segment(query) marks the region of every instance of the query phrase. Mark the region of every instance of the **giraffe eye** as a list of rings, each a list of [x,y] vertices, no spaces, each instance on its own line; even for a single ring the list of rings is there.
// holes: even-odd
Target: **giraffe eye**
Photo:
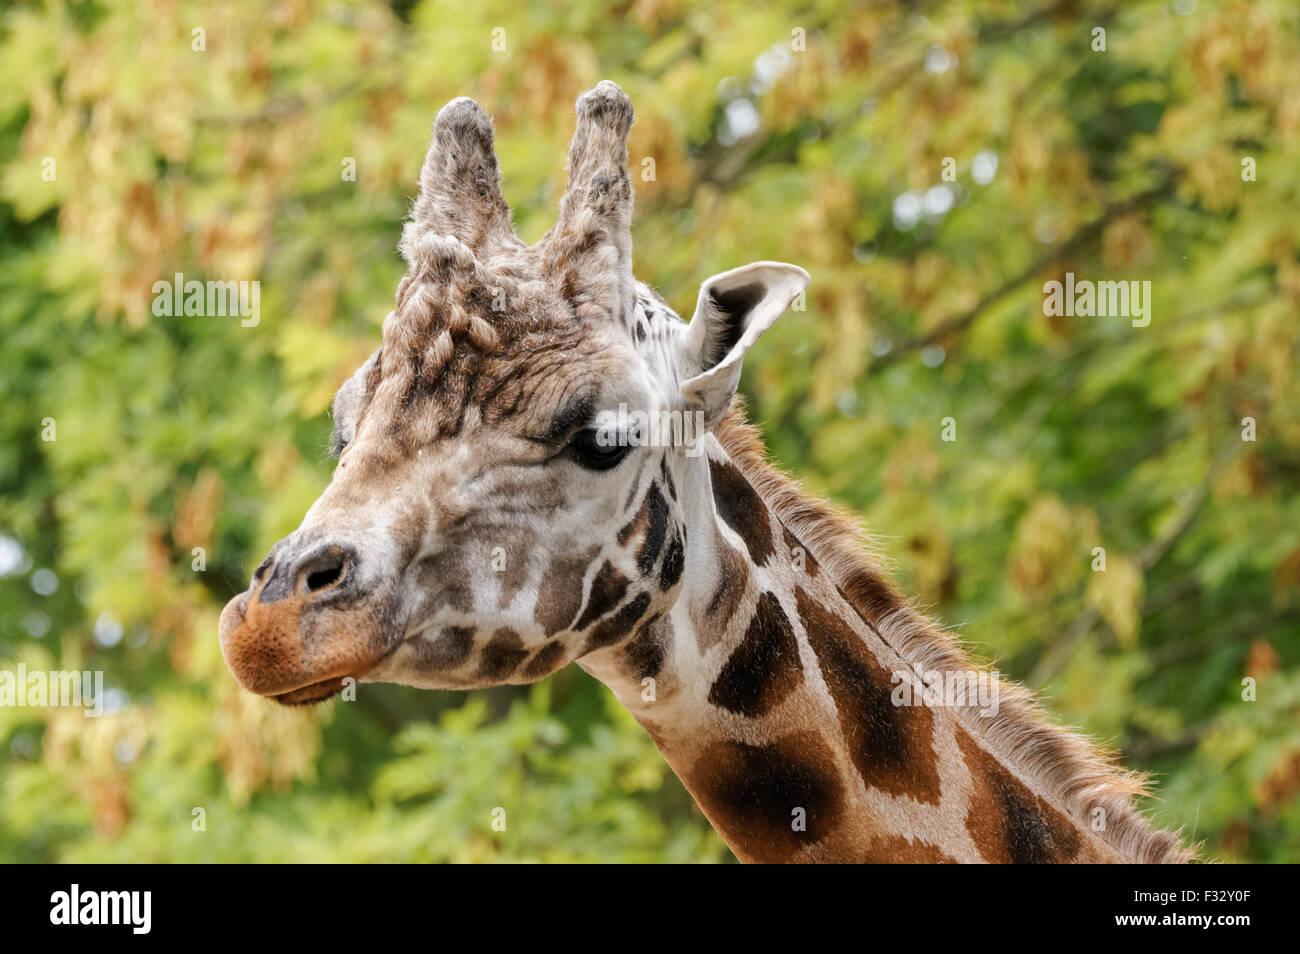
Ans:
[[[575,462],[588,469],[602,471],[611,469],[619,464],[631,450],[631,446],[625,442],[610,443],[607,434],[603,434],[595,428],[588,428],[578,432],[569,445],[569,454]]]

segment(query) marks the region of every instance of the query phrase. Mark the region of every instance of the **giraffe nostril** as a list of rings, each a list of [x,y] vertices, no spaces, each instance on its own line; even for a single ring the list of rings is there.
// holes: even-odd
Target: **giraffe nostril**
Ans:
[[[337,565],[322,569],[309,574],[307,578],[307,590],[314,592],[329,587],[341,579],[343,571],[343,564],[340,560]]]
[[[331,547],[326,550],[308,559],[299,566],[297,575],[300,582],[300,591],[308,593],[317,593],[338,586],[346,577],[350,562],[347,551],[339,547]]]

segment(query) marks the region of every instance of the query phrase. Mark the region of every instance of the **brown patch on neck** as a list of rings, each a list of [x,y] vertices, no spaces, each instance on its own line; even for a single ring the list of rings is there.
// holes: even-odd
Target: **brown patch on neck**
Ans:
[[[673,629],[670,619],[665,616],[654,616],[645,622],[624,648],[625,658],[634,678],[638,681],[648,678],[658,678],[672,645]]]
[[[845,790],[829,745],[813,731],[791,734],[763,746],[727,740],[714,741],[704,748],[686,777],[687,784],[713,824],[742,861],[776,863],[801,860],[800,853],[835,835],[845,808]],[[800,816],[805,830],[798,830]]]
[[[715,530],[715,550],[719,558],[717,584],[703,612],[708,624],[695,627],[702,651],[710,647],[722,637],[730,621],[734,616],[747,587],[749,575],[749,566],[741,553],[734,548]]]
[[[860,862],[867,864],[957,864],[957,860],[947,855],[938,847],[917,839],[915,840],[899,835],[873,837]]]
[[[987,752],[978,746],[959,726],[956,731],[957,742],[971,773],[973,790],[966,818],[966,826],[982,857],[992,863],[1065,863],[1079,860],[1081,836],[1069,819],[1032,792]]]
[[[934,714],[927,706],[897,706],[892,703],[892,677],[867,648],[862,636],[800,588],[795,589],[798,612],[839,715],[842,733],[853,763],[866,784],[896,796],[907,796],[921,802],[937,804],[941,795],[934,739]]]
[[[584,649],[584,654],[615,644],[630,634],[645,615],[652,598],[648,592],[641,592],[615,613],[593,628]]]
[[[764,567],[772,554],[774,547],[767,507],[751,485],[733,464],[709,458],[713,496],[717,512],[744,542],[755,565]]]
[[[776,596],[766,592],[760,595],[744,638],[727,660],[709,692],[708,701],[712,704],[749,717],[760,717],[775,709],[802,683],[803,673],[796,640],[789,622]]]

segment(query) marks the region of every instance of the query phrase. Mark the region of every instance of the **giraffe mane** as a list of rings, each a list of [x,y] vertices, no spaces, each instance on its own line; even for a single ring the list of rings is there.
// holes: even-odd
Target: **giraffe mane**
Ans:
[[[810,552],[864,622],[908,664],[922,671],[964,671],[989,668],[975,662],[953,634],[942,629],[897,592],[878,550],[852,516],[830,504],[807,495],[792,478],[769,463],[759,431],[745,420],[744,401],[738,396],[714,432],[728,456],[791,535]],[[1100,838],[1125,857],[1140,863],[1181,863],[1196,860],[1196,850],[1182,845],[1179,832],[1155,829],[1132,801],[1150,794],[1147,775],[1123,769],[1112,752],[1081,733],[1050,722],[1030,688],[998,677],[999,705],[995,716],[983,717],[974,704],[954,707],[960,724],[1061,803],[1075,821],[1086,826],[1089,813],[1100,807],[1106,820]]]

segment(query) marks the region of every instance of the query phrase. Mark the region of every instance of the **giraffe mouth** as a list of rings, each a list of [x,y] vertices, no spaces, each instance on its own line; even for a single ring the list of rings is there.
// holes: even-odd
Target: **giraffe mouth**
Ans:
[[[283,705],[290,706],[309,706],[323,702],[342,692],[350,679],[355,684],[361,681],[365,674],[371,671],[400,648],[403,642],[399,641],[369,664],[357,669],[278,693],[265,693],[268,697]]]
[[[272,696],[275,701],[285,706],[306,706],[321,703],[342,691],[348,676],[335,677]]]
[[[233,598],[222,612],[219,629],[222,653],[232,674],[245,689],[286,706],[306,706],[322,703],[359,682],[401,646],[401,641],[382,638],[386,630],[374,631],[374,613],[350,613],[335,621],[316,612],[304,621],[299,603],[289,598],[264,604],[246,593]]]

